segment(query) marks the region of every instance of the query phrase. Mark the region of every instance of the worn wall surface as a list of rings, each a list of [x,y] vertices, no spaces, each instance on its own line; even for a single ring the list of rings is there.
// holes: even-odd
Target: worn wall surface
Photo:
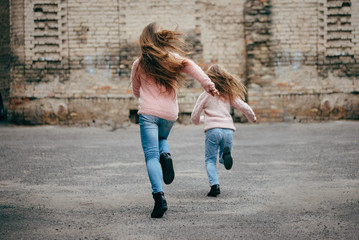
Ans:
[[[8,0],[0,1],[0,119],[5,118],[6,114],[6,110],[8,105],[10,75],[9,75],[11,63],[10,40],[10,25],[9,20],[10,22],[9,2]]]
[[[137,40],[144,26],[154,20],[169,28],[177,28],[185,33],[185,38],[193,47],[190,57],[205,69],[211,63],[223,64],[229,71],[239,76],[249,89],[248,102],[253,107],[261,121],[299,121],[337,119],[358,119],[359,106],[358,97],[359,15],[354,13],[359,11],[359,0],[345,1],[290,0],[280,1],[247,0],[203,1],[191,0],[173,1],[83,0],[10,0],[9,40],[11,47],[11,68],[4,72],[10,76],[7,98],[9,102],[8,120],[22,124],[65,124],[98,125],[121,124],[136,119],[137,102],[132,96],[129,77],[132,63],[139,53]],[[179,94],[180,114],[178,120],[189,123],[189,116],[197,97],[202,90],[196,81],[190,78]],[[234,111],[235,120],[244,121],[242,115]],[[0,92],[7,87],[2,87],[6,81],[0,79]],[[7,31],[2,26],[0,31]]]
[[[249,94],[249,100],[262,121],[300,121],[338,119],[358,119],[358,109],[359,105],[358,92],[358,79],[359,75],[358,60],[358,34],[359,23],[356,15],[359,1],[319,1],[315,0],[297,1],[247,1],[246,21],[247,55]]]
[[[144,26],[153,21],[157,21],[165,27],[174,29],[178,26],[179,30],[185,33],[185,38],[193,47],[191,57],[202,66],[215,62],[223,63],[236,74],[243,75],[245,63],[242,11],[244,1],[200,1],[115,1],[111,0],[99,1],[30,0],[20,1],[12,0],[11,5],[12,10],[22,12],[13,22],[12,39],[20,35],[22,42],[12,46],[17,48],[17,65],[12,74],[9,119],[14,122],[34,124],[50,123],[67,124],[107,124],[111,122],[126,122],[137,109],[137,101],[132,97],[129,80],[131,65],[139,53],[137,41]],[[202,91],[196,81],[190,79],[179,95],[181,115],[180,119],[188,121],[188,116],[198,95]],[[95,101],[105,109],[111,109],[110,113],[90,106]],[[220,24],[225,19],[226,24]],[[112,103],[117,101],[117,107]]]

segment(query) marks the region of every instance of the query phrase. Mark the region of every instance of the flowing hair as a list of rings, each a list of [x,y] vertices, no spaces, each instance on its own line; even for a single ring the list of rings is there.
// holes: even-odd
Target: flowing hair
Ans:
[[[243,100],[245,100],[245,96],[247,92],[247,88],[242,84],[240,80],[233,75],[229,73],[226,69],[221,66],[217,64],[213,64],[207,69],[206,73],[210,79],[214,82],[216,88],[219,92],[220,94],[219,96],[224,99],[228,100],[232,102],[236,99],[235,98],[239,97]]]
[[[182,54],[188,54],[184,49],[188,46],[179,36],[183,35],[181,32],[162,29],[160,25],[154,22],[147,25],[143,30],[139,40],[141,51],[141,56],[139,62],[139,64],[145,73],[153,77],[157,85],[161,85],[165,87],[167,92],[168,92],[174,89],[178,90],[184,80],[184,78],[180,72],[181,69],[186,66],[187,62],[184,60],[174,57],[174,55],[169,52],[174,52]]]

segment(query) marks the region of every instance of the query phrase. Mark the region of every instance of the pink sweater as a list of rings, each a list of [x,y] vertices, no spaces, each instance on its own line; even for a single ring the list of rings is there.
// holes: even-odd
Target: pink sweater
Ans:
[[[247,118],[250,122],[256,121],[256,117],[255,114],[250,106],[239,98],[236,98],[234,102],[224,101],[220,97],[215,97],[205,92],[203,92],[199,97],[194,108],[192,112],[191,118],[193,123],[197,125],[204,122],[204,131],[214,128],[221,128],[232,129],[235,131],[235,127],[230,113],[231,111],[231,105],[237,109],[242,112]],[[204,117],[200,115],[203,109],[204,111]]]
[[[179,108],[178,107],[177,97],[177,93],[174,89],[170,92],[166,92],[164,86],[159,87],[151,76],[146,75],[142,70],[140,66],[137,68],[139,61],[138,57],[133,64],[131,73],[132,85],[133,94],[137,97],[139,101],[138,114],[143,114],[155,116],[171,121],[175,121],[178,117]],[[202,87],[207,91],[209,91],[210,86],[215,85],[198,65],[189,59],[183,57],[179,55],[174,53],[174,56],[184,60],[188,63],[181,71],[189,75],[201,83]],[[136,68],[139,71],[135,75]]]

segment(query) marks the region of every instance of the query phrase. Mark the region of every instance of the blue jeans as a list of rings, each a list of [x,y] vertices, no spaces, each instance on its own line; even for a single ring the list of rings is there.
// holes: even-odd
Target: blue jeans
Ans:
[[[175,121],[170,121],[154,116],[141,114],[139,117],[139,121],[142,147],[144,152],[147,170],[151,184],[153,193],[163,192],[163,188],[162,183],[163,180],[162,171],[159,160],[160,154],[164,152],[167,153],[169,152],[169,147],[167,139]]]
[[[224,147],[227,145],[232,153],[233,130],[231,129],[218,128],[214,128],[206,131],[205,148],[205,164],[207,172],[209,182],[210,186],[212,186],[219,183],[216,166],[217,160],[217,156],[219,156],[219,161],[222,165],[224,163],[222,157]]]

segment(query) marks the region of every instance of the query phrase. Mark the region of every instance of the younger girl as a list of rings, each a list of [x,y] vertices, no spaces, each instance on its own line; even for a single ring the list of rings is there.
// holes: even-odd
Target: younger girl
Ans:
[[[151,23],[144,28],[139,40],[141,51],[140,57],[133,63],[131,75],[133,94],[138,98],[139,102],[138,112],[142,146],[144,152],[147,170],[152,188],[152,194],[155,201],[154,208],[151,214],[151,218],[161,218],[167,209],[167,205],[162,184],[162,179],[166,184],[170,184],[174,178],[174,173],[172,159],[167,141],[170,131],[178,116],[178,112],[177,91],[182,79],[180,74],[185,73],[191,76],[199,82],[209,95],[219,94],[214,84],[202,70],[201,68],[192,61],[179,55],[178,53],[185,53],[182,49],[184,42],[178,37],[182,34],[180,32],[162,29],[158,23]]]
[[[210,67],[206,72],[207,74],[214,83],[220,94],[217,96],[213,96],[205,92],[200,95],[192,112],[191,118],[193,123],[197,125],[204,122],[204,130],[206,135],[205,142],[205,163],[208,177],[211,188],[207,196],[215,197],[220,194],[220,190],[216,166],[218,151],[219,149],[219,162],[223,164],[227,170],[231,169],[233,162],[231,153],[232,149],[232,145],[233,133],[235,129],[231,115],[231,107],[233,107],[244,113],[244,114],[251,122],[256,122],[256,117],[250,106],[243,101],[246,93],[246,88],[241,82],[219,65],[215,64]],[[203,109],[204,111],[204,117],[200,115]]]

